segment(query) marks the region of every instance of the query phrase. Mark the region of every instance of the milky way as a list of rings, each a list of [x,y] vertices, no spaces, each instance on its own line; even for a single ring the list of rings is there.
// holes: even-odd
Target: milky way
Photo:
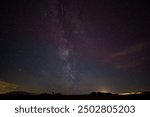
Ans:
[[[55,35],[55,41],[58,47],[57,50],[59,57],[62,63],[61,70],[62,70],[62,74],[61,75],[67,85],[66,89],[71,89],[71,91],[71,92],[75,92],[73,91],[77,90],[77,83],[74,81],[77,79],[75,73],[76,72],[75,69],[76,63],[74,62],[75,60],[75,53],[77,48],[75,44],[79,44],[78,41],[83,42],[86,46],[86,40],[87,42],[88,38],[85,38],[86,33],[85,35],[83,28],[82,27],[82,23],[79,18],[79,12],[75,2],[68,2],[69,5],[65,5],[62,1],[57,1],[53,3],[52,13],[54,14],[54,17],[52,17],[52,21],[53,27],[52,29],[54,33],[53,35]],[[55,29],[54,31],[55,27],[57,27],[56,30]],[[69,92],[70,92],[70,91],[66,91]]]

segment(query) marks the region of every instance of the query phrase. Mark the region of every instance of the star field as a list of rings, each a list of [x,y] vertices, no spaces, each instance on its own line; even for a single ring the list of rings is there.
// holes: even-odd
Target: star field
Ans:
[[[83,94],[97,91],[118,93],[132,91],[150,91],[149,79],[150,75],[149,68],[150,70],[150,57],[149,53],[150,47],[150,36],[149,32],[150,24],[150,9],[148,3],[145,1],[132,1],[128,0],[124,1],[117,0],[113,1],[97,0],[94,1],[90,0],[40,0],[39,1],[33,0],[15,0],[13,1],[5,0],[0,1],[0,89],[0,93],[3,93],[11,91],[20,91],[20,90],[29,92],[42,93],[46,92],[50,93],[53,92],[65,94]]]

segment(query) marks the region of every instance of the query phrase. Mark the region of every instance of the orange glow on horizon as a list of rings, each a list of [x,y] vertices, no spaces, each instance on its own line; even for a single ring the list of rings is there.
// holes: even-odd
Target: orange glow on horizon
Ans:
[[[0,81],[0,94],[11,92],[16,90],[17,86],[16,84],[15,86],[15,84],[3,81]]]

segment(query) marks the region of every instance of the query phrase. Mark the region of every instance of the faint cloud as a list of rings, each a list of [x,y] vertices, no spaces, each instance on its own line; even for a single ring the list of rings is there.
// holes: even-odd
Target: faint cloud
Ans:
[[[133,53],[141,51],[146,47],[148,46],[148,44],[143,42],[141,43],[139,43],[131,46],[127,48],[126,49],[114,54],[109,57],[111,60],[113,58],[125,56]]]
[[[136,70],[141,68],[139,67],[145,62],[143,61],[147,60],[147,57],[145,56],[141,56],[141,52],[146,49],[147,49],[147,48],[149,45],[149,43],[143,42],[139,43],[138,43],[124,49],[125,50],[121,50],[118,52],[116,52],[112,54],[107,57],[106,58],[104,61],[105,64],[109,64],[113,66],[118,69],[130,70],[132,69]]]

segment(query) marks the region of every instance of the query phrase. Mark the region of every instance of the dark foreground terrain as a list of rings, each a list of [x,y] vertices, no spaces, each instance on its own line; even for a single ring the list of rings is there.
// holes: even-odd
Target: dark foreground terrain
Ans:
[[[126,95],[122,95],[107,93],[102,93],[98,92],[96,93],[94,92],[90,94],[82,95],[70,95],[54,94],[46,94],[48,93],[42,94],[35,94],[24,92],[10,92],[12,93],[0,94],[0,99],[3,100],[150,100],[150,92],[144,92],[141,94],[134,94]]]

